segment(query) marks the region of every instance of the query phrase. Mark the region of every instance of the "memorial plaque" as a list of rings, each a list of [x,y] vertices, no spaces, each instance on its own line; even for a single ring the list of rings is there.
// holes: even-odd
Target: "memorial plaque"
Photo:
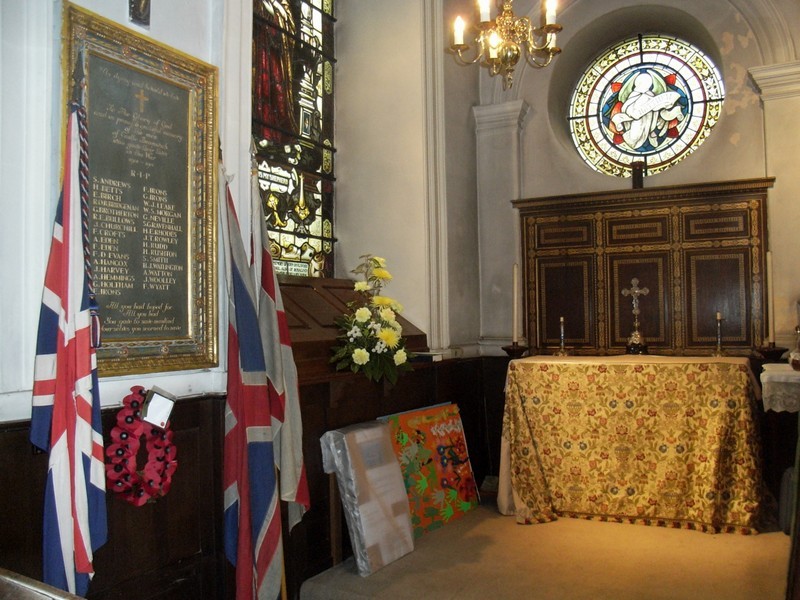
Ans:
[[[65,66],[65,80],[70,81],[77,64],[85,75],[85,102],[88,118],[90,213],[89,219],[94,281],[102,326],[102,343],[98,353],[100,375],[111,375],[202,368],[217,364],[216,278],[216,136],[215,111],[217,69],[69,4],[65,10],[69,64]]]

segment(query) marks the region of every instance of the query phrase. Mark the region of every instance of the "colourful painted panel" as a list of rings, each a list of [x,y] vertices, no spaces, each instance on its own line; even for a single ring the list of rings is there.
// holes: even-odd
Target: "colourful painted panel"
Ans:
[[[458,407],[452,403],[384,417],[391,427],[393,445],[400,464],[408,497],[414,535],[417,539],[426,532],[434,530],[461,516],[478,505],[479,501]]]

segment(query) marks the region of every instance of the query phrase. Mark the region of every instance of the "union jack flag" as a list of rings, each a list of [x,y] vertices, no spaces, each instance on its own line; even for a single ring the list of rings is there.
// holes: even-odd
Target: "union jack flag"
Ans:
[[[86,138],[86,118],[84,108],[73,103],[68,122],[62,192],[57,209],[50,253],[46,272],[37,343],[32,403],[31,442],[50,455],[45,495],[43,534],[44,566],[43,579],[47,583],[84,597],[94,572],[92,564],[93,552],[105,543],[107,537],[104,457],[95,348],[97,331],[93,331],[93,302],[87,222],[82,216],[88,209],[88,156]]]
[[[302,455],[302,430],[296,374],[282,302],[269,255],[262,246],[262,228],[257,224],[251,232],[252,263],[248,261],[230,189],[225,185],[225,209],[221,213],[223,235],[226,239],[229,308],[227,401],[225,418],[224,469],[225,539],[226,556],[236,567],[236,600],[281,598],[283,579],[283,552],[279,498],[289,502],[289,525],[291,530],[309,506],[308,491]],[[263,213],[259,203],[255,218]],[[280,485],[275,473],[280,472]]]

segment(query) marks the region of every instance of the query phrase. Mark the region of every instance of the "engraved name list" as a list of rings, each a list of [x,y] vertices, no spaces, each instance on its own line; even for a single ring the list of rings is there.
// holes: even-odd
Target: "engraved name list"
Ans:
[[[91,227],[96,291],[103,325],[103,339],[107,341],[173,339],[189,336],[190,246],[190,222],[187,208],[189,188],[185,170],[188,151],[188,91],[147,73],[92,54],[88,70],[91,102],[88,107],[91,186]]]

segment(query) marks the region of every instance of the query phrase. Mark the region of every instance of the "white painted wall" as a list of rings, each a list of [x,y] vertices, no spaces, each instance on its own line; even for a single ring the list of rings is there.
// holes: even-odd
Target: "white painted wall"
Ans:
[[[404,316],[426,333],[430,328],[427,217],[425,96],[425,62],[423,38],[423,2],[387,0],[340,0],[337,4],[337,65],[335,73],[336,105],[336,197],[335,230],[338,241],[335,257],[337,277],[351,277],[349,271],[359,263],[359,255],[370,253],[384,257],[394,278],[383,292],[405,306]]]
[[[462,348],[465,354],[476,352],[480,329],[480,305],[475,299],[480,297],[481,286],[479,264],[477,183],[476,170],[477,152],[473,107],[479,104],[478,69],[459,66],[449,54],[443,56],[445,99],[447,208],[448,274],[449,295],[448,300],[450,336],[451,346]],[[464,14],[475,6],[472,0],[444,0],[444,46],[452,44],[450,27],[457,14]]]

